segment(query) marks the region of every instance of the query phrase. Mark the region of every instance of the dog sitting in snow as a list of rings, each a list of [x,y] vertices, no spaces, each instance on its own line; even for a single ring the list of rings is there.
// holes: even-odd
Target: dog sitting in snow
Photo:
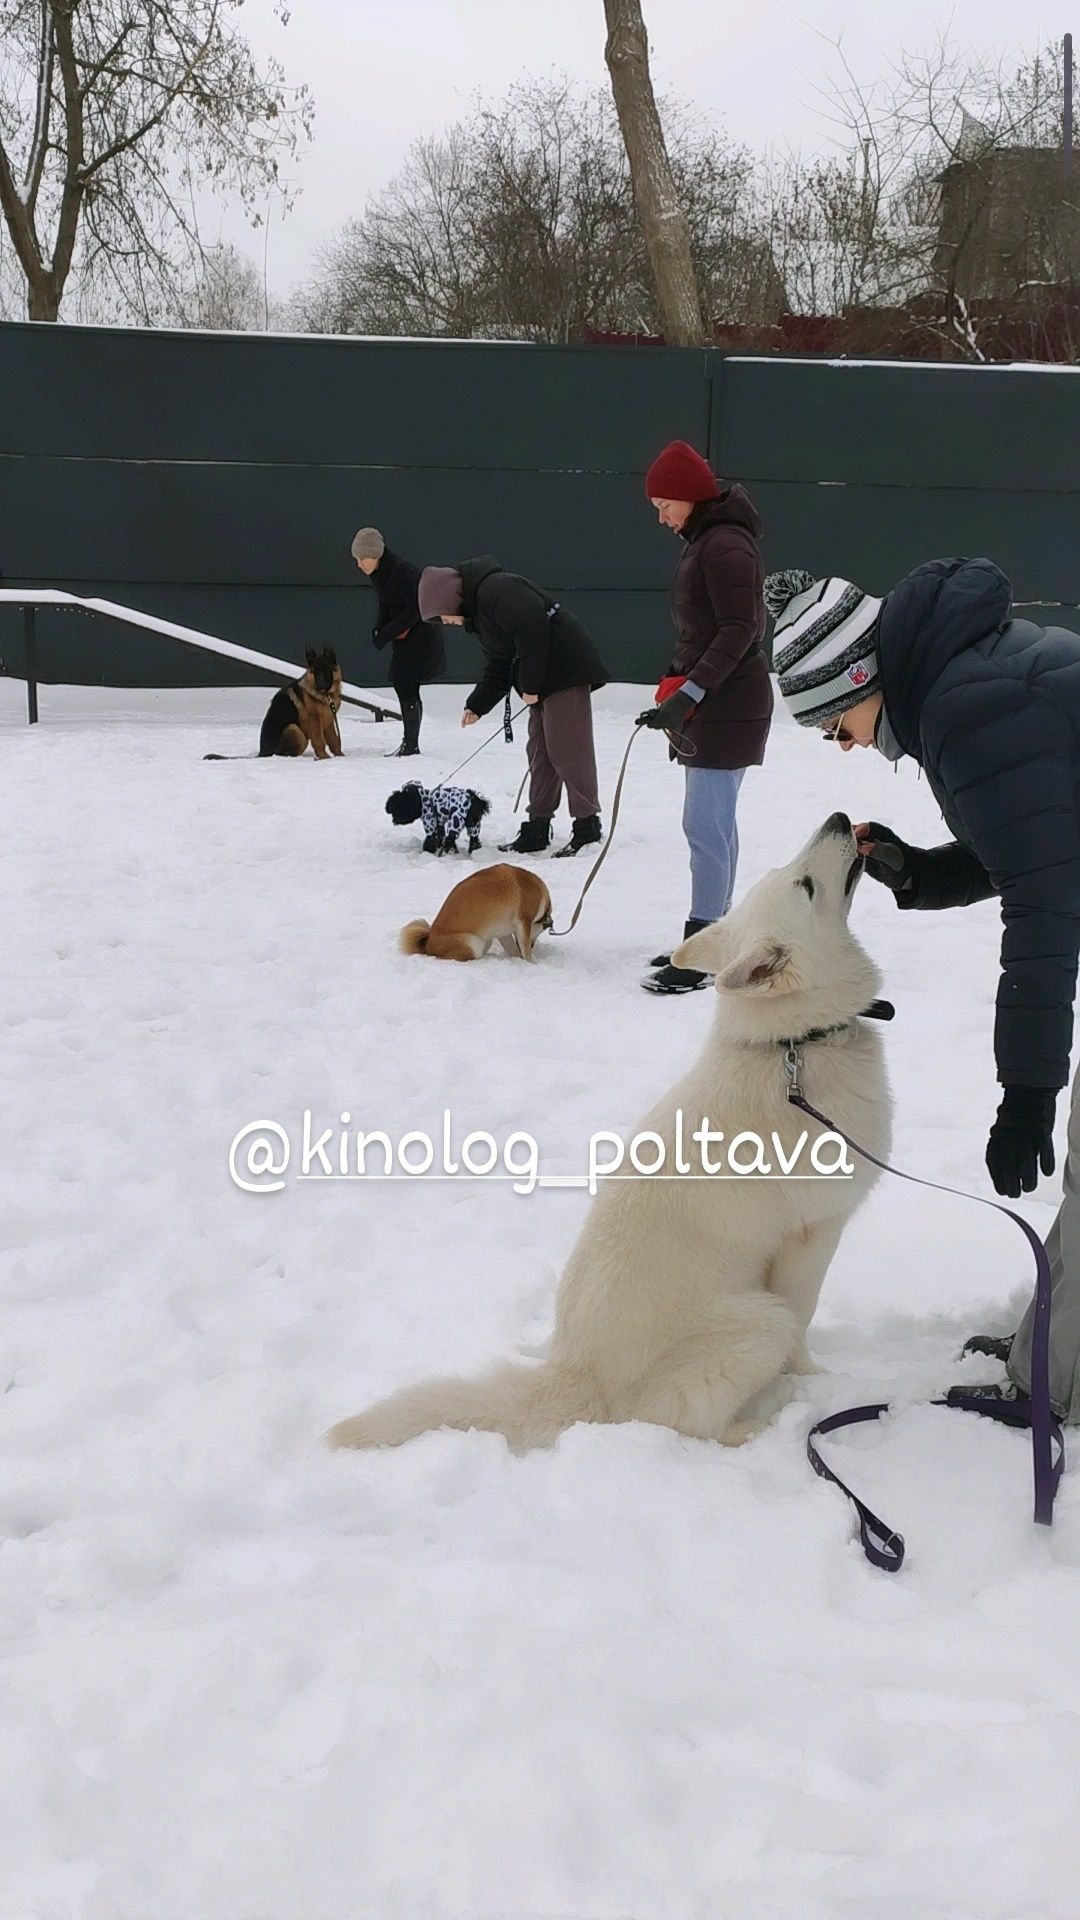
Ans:
[[[421,849],[427,853],[440,854],[456,851],[459,834],[466,833],[469,854],[481,848],[479,823],[490,810],[490,802],[472,789],[449,786],[427,789],[413,780],[389,796],[385,809],[395,824],[401,826],[420,820],[425,835]]]
[[[306,651],[306,670],[299,679],[280,689],[271,700],[261,727],[258,757],[300,757],[310,743],[318,760],[343,755],[337,716],[341,702],[342,671],[333,650],[325,647],[319,654],[309,647]],[[211,753],[203,756],[208,761],[248,758],[252,756],[228,756]]]
[[[645,1421],[699,1438],[737,1445],[758,1429],[749,1403],[783,1373],[813,1370],[804,1339],[845,1224],[875,1182],[877,1169],[853,1154],[854,1173],[807,1179],[609,1180],[601,1186],[562,1276],[549,1355],[540,1363],[502,1363],[475,1379],[442,1379],[408,1387],[333,1428],[327,1439],[338,1447],[395,1446],[442,1427],[499,1432],[518,1450],[548,1444],[573,1423]],[[656,1171],[676,1173],[677,1114],[683,1113],[684,1170],[703,1173],[702,1147],[690,1136],[706,1122],[726,1138],[750,1131],[768,1147],[772,1165],[802,1166],[800,1135],[810,1155],[825,1130],[788,1100],[785,1059],[795,1047],[807,1103],[881,1159],[889,1152],[890,1108],[881,1044],[874,1026],[860,1017],[878,991],[877,971],[848,928],[848,913],[862,865],[848,818],[833,814],[792,863],[765,876],[725,918],[690,937],[673,955],[673,964],[713,972],[717,997],[713,1029],[699,1061],[636,1128],[660,1135],[667,1150]]]

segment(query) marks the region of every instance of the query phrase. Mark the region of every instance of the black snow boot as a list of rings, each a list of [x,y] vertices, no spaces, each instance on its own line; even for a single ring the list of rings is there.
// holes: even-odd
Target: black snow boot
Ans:
[[[551,840],[551,818],[532,818],[523,821],[515,839],[509,843],[500,843],[500,851],[522,854],[536,854],[546,850]]]
[[[712,923],[706,920],[691,918],[686,921],[682,940],[686,940]],[[671,961],[671,956],[669,951],[653,957],[648,963],[653,968],[660,969],[669,966]]]
[[[400,701],[404,730],[402,743],[386,757],[408,757],[420,754],[419,735],[423,709],[421,700],[417,700],[410,702]]]
[[[599,814],[573,820],[571,840],[554,854],[555,858],[572,857],[583,848],[593,845],[598,845],[602,840],[602,828]]]
[[[1024,1414],[1030,1416],[1030,1398],[1010,1382],[985,1383],[981,1382],[971,1386],[954,1385],[944,1395],[946,1405],[960,1410],[989,1413],[991,1417],[1007,1418],[1003,1410],[1015,1406],[1018,1416],[1017,1424],[1022,1424]]]
[[[962,1357],[973,1355],[994,1359],[1007,1364],[1016,1335],[995,1336],[991,1335],[976,1335],[966,1341],[962,1349]]]
[[[683,994],[703,989],[712,981],[713,975],[696,969],[679,967],[672,964],[670,956],[651,963],[659,969],[640,981],[643,989],[652,993],[668,995]],[[685,924],[683,939],[687,939],[712,923],[690,918]]]

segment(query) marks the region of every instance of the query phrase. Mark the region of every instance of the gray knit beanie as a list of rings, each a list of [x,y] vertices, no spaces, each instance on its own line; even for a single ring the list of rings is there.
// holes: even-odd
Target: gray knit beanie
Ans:
[[[364,559],[380,560],[385,550],[385,541],[380,531],[372,526],[359,529],[353,540],[351,547],[352,556],[357,561]]]
[[[881,689],[881,681],[874,636],[882,601],[865,594],[854,584],[836,577],[817,579],[804,570],[787,570],[769,575],[764,582],[765,607],[774,618],[773,663],[781,694],[798,724],[818,729]]]
[[[447,566],[429,566],[421,573],[418,592],[418,603],[421,619],[425,621],[440,618],[446,615],[459,615],[462,610],[463,587],[461,575],[457,569]]]

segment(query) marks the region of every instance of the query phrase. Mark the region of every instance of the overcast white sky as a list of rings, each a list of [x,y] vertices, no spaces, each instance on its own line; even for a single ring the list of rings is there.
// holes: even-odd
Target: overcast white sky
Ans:
[[[564,71],[585,83],[605,83],[603,0],[295,0],[287,29],[274,20],[273,0],[246,0],[239,21],[256,51],[280,58],[290,81],[312,86],[316,104],[315,136],[295,171],[303,193],[286,221],[275,213],[270,222],[268,276],[272,292],[282,293],[303,274],[315,244],[362,207],[394,174],[414,137],[439,131],[463,114],[477,89],[495,100],[524,72]],[[881,76],[902,49],[925,49],[948,27],[956,45],[1001,54],[1060,38],[1070,27],[1080,40],[1080,0],[1042,0],[1030,13],[1008,0],[819,0],[645,0],[655,87],[679,93],[725,125],[733,136],[756,147],[822,147],[828,136],[814,88],[837,69],[828,41],[842,36],[845,52],[861,78]],[[263,238],[227,217],[220,231],[262,264]]]

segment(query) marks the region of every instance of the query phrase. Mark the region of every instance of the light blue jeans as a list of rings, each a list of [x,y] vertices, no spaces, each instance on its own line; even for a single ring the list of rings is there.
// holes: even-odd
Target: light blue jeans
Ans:
[[[737,800],[745,769],[709,769],[685,767],[685,793],[682,826],[690,850],[691,884],[690,918],[712,923],[729,910],[733,893],[739,846],[736,818]]]

